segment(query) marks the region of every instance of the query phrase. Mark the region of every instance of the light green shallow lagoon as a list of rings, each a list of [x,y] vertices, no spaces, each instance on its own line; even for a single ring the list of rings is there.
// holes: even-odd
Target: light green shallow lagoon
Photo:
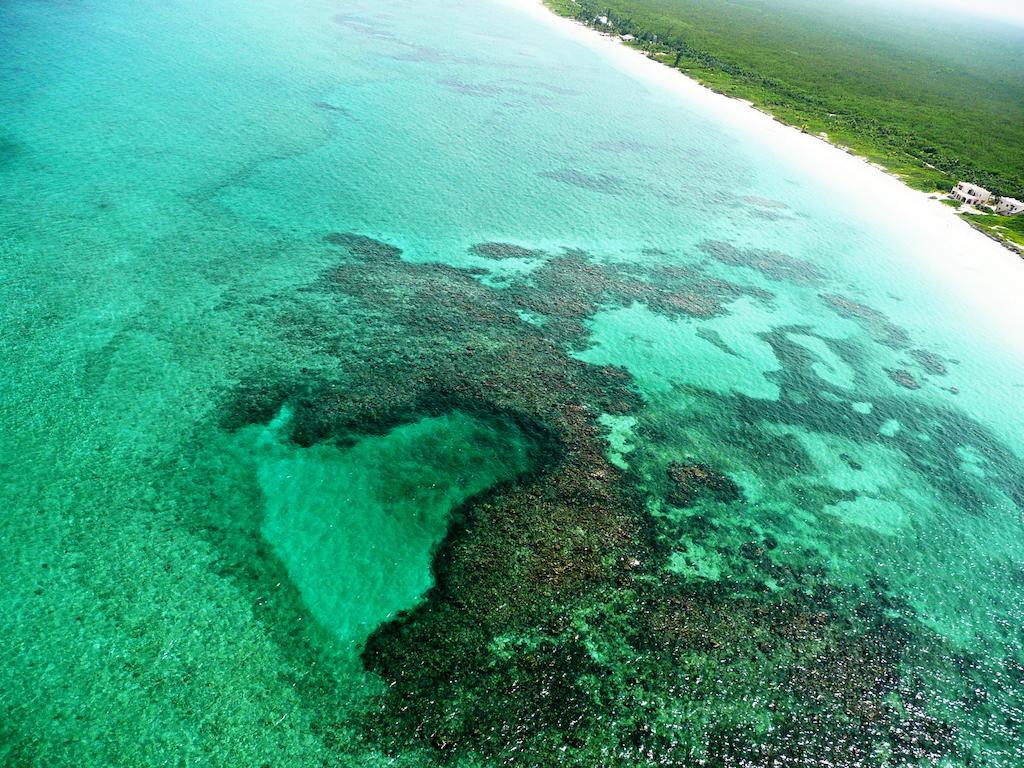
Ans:
[[[963,255],[780,149],[763,136],[635,79],[530,15],[493,2],[142,2],[10,0],[0,5],[0,505],[0,764],[15,766],[334,766],[647,765],[768,766],[1024,766],[1024,351],[932,264]]]

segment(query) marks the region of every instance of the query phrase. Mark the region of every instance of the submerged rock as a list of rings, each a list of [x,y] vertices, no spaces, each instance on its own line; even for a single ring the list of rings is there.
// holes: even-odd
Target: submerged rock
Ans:
[[[893,382],[904,388],[912,390],[920,389],[921,385],[913,375],[908,371],[904,369],[890,369],[886,368],[886,373]]]
[[[840,454],[840,458],[853,470],[858,471],[863,471],[863,465],[848,454],[844,452]]]
[[[591,174],[575,169],[561,169],[539,172],[538,176],[590,191],[613,195],[621,194],[625,189],[624,182],[619,178],[605,173]]]
[[[934,375],[941,376],[946,375],[948,371],[945,360],[939,355],[924,349],[911,349],[908,353],[915,362],[919,365],[927,372]]]
[[[820,269],[812,263],[778,251],[761,249],[743,249],[722,241],[706,241],[700,244],[701,250],[716,260],[731,266],[741,266],[754,269],[774,280],[800,284],[808,284],[820,282],[824,276]]]
[[[855,321],[879,343],[896,349],[905,347],[910,342],[910,338],[906,331],[889,320],[882,312],[864,304],[838,294],[823,294],[819,297],[826,305],[840,316]]]
[[[367,236],[349,232],[342,233],[332,233],[325,236],[325,242],[343,247],[353,256],[364,259],[374,259],[392,261],[399,259],[402,252],[398,247]]]
[[[486,242],[474,244],[469,251],[475,255],[495,260],[499,260],[516,258],[521,259],[531,259],[541,257],[543,252],[514,244],[501,242]]]
[[[742,499],[742,491],[733,480],[715,471],[707,465],[699,463],[672,463],[667,471],[673,487],[669,497],[669,502],[676,506],[689,507],[702,497],[725,503],[730,503]]]

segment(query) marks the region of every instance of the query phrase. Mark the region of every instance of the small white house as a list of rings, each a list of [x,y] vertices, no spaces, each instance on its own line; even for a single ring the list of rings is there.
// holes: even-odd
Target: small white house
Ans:
[[[608,17],[604,15],[597,17],[597,21],[602,25],[606,25],[607,26],[612,25]]]
[[[1006,215],[1016,215],[1024,213],[1024,202],[1008,197],[1001,197],[995,205],[994,209],[997,214]]]
[[[989,191],[977,185],[962,181],[957,183],[950,193],[952,198],[971,205],[979,205],[988,203],[992,196]]]
[[[631,34],[625,34],[620,37],[620,39],[624,42],[630,42],[635,40],[635,36]]]

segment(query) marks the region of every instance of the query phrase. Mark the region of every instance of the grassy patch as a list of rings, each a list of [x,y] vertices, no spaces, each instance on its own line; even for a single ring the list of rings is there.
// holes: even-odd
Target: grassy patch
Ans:
[[[978,229],[1004,240],[1010,242],[1024,250],[1024,215],[1010,216],[1004,216],[993,214],[964,214],[963,218]]]

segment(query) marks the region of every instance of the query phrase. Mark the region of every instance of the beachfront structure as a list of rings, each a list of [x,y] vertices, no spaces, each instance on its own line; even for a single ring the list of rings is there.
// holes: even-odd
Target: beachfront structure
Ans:
[[[635,40],[637,38],[631,34],[624,34],[626,35],[622,35],[620,39],[624,42],[630,42]]]
[[[1024,213],[1024,202],[1008,197],[1001,197],[994,207],[995,213],[1003,215],[1016,215]]]
[[[991,193],[980,186],[967,182],[961,181],[952,189],[950,194],[952,198],[971,205],[979,205],[988,203],[991,198]]]

